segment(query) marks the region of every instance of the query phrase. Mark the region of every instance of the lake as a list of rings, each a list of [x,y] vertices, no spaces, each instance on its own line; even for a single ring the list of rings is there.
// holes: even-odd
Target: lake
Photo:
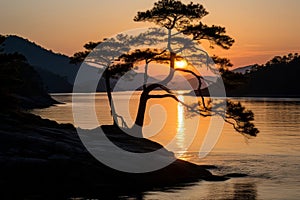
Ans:
[[[192,185],[180,188],[175,188],[163,191],[149,191],[129,197],[124,196],[119,198],[126,199],[201,199],[205,200],[214,199],[226,200],[249,199],[253,200],[260,199],[296,199],[300,199],[300,154],[300,99],[248,98],[232,98],[233,101],[240,101],[255,113],[255,123],[260,132],[256,138],[247,139],[234,131],[230,125],[225,124],[223,128],[219,139],[212,151],[204,158],[199,158],[199,150],[203,142],[211,120],[210,118],[201,118],[189,115],[182,105],[170,99],[158,99],[149,101],[147,112],[151,115],[147,115],[145,121],[144,136],[161,144],[175,153],[177,157],[197,164],[216,165],[217,169],[211,170],[214,174],[245,173],[250,176],[243,178],[233,178],[224,182],[212,182],[200,181]],[[33,110],[32,112],[46,118],[52,119],[62,123],[73,123],[72,105],[72,94],[52,94],[53,98],[65,104],[49,107],[51,108]],[[128,102],[128,92],[119,92],[114,94],[117,113],[123,116],[129,126],[135,118],[139,98],[138,93],[133,94]],[[97,93],[95,101],[97,117],[99,124],[112,124],[107,98],[105,93]],[[94,102],[92,98],[93,94],[76,94],[79,100],[76,102],[78,107],[84,109]],[[90,117],[87,113],[81,124],[84,128],[94,128],[96,124],[90,124]],[[193,101],[192,97],[182,95],[178,97],[185,102]]]

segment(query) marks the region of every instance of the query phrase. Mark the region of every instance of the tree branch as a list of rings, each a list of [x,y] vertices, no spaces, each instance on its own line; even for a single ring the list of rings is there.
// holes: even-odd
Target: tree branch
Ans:
[[[179,69],[174,69],[177,71],[179,71],[192,74],[193,75],[197,78],[198,82],[198,86],[197,90],[200,94],[202,102],[203,105],[206,110],[207,108],[205,102],[205,100],[201,89],[202,83],[201,78],[204,78],[201,76],[196,74],[195,72],[191,71],[192,70],[177,68]]]
[[[193,112],[201,116],[206,117],[212,116],[212,114],[206,114],[202,113],[200,109],[198,110],[195,109],[195,107],[193,107],[187,104],[180,100],[173,94],[165,94],[161,95],[148,95],[148,99],[152,99],[167,98],[171,98],[173,99],[185,107],[191,112]]]

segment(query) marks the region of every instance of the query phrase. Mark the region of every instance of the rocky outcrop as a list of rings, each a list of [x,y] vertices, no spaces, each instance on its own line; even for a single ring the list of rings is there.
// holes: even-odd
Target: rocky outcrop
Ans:
[[[69,124],[61,124],[26,113],[10,112],[0,113],[0,186],[4,192],[2,195],[7,194],[10,198],[27,197],[50,197],[55,198],[81,196],[95,196],[127,194],[131,192],[141,191],[159,187],[174,186],[180,184],[187,183],[199,180],[211,180],[216,181],[225,180],[227,177],[219,177],[213,175],[203,167],[178,159],[169,166],[154,172],[142,174],[133,174],[117,171],[104,165],[91,156],[87,151],[81,142],[73,125]],[[112,126],[103,126],[102,128],[111,141],[120,146],[130,151],[141,152],[148,152],[163,147],[159,144],[146,139],[137,139],[127,135],[117,128]]]

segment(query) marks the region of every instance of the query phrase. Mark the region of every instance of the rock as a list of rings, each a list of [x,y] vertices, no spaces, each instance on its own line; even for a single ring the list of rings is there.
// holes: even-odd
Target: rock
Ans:
[[[202,167],[206,169],[218,169],[218,167],[213,165],[199,165]]]
[[[88,152],[81,142],[78,136],[75,128],[71,125],[62,125],[50,120],[46,120],[32,114],[24,113],[9,112],[0,114],[0,184],[1,190],[7,193],[10,197],[23,198],[34,195],[41,196],[58,195],[58,198],[65,196],[69,198],[73,196],[102,195],[107,192],[111,195],[113,190],[113,194],[127,194],[131,191],[144,191],[154,188],[175,186],[179,184],[189,183],[201,180],[218,181],[222,181],[228,179],[228,177],[214,176],[203,167],[182,160],[176,159],[173,163],[166,167],[157,171],[143,174],[133,174],[117,171],[106,166],[98,161],[92,156]],[[139,139],[135,138],[124,133],[118,128],[111,126],[102,126],[103,129],[111,141],[128,151],[137,152],[150,152],[163,147],[159,144],[143,138]],[[172,152],[165,150],[165,156],[174,156]]]
[[[248,175],[247,174],[239,173],[229,173],[231,174],[226,174],[225,177],[232,178],[236,178],[247,177]]]

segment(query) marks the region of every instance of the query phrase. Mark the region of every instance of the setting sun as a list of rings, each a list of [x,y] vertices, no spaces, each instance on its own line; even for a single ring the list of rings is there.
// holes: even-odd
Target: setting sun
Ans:
[[[180,61],[176,61],[175,64],[175,68],[182,68],[180,69],[185,68],[186,68],[188,64],[186,60],[178,60]]]

